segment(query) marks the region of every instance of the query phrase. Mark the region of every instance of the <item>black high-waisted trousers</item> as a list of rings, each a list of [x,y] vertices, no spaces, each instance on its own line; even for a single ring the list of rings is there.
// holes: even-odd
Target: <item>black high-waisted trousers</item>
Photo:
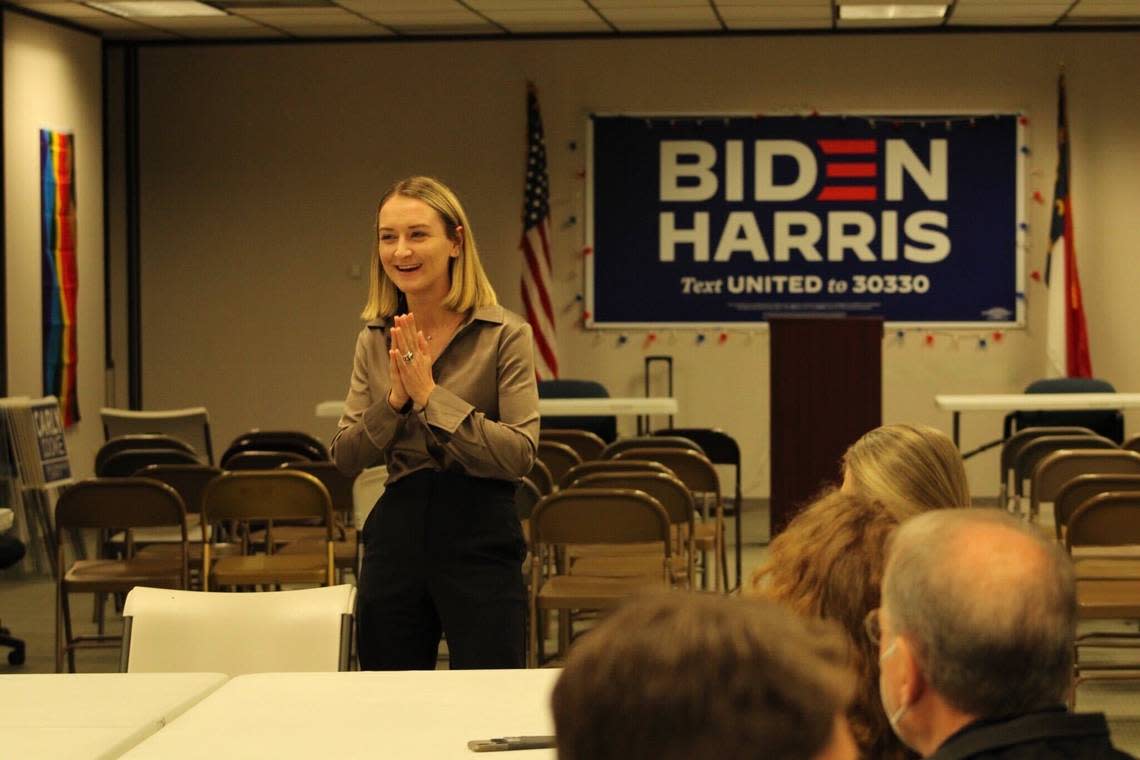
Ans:
[[[364,553],[357,598],[358,653],[361,670],[434,669],[441,633],[446,633],[451,669],[524,668],[526,598],[520,566],[526,551],[514,505],[515,484],[509,481],[475,478],[460,473],[417,471],[388,486],[363,526]]]

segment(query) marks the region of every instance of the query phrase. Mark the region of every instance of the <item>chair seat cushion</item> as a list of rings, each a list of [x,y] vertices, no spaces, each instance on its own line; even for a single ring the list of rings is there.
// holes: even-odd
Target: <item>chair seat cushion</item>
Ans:
[[[663,579],[639,577],[633,578],[614,578],[571,576],[557,576],[547,580],[542,586],[537,595],[537,604],[540,609],[610,609],[619,606],[631,596],[656,588],[659,589],[668,587]]]
[[[179,559],[133,559],[129,560],[80,560],[72,564],[65,574],[63,583],[68,591],[98,590],[111,592],[128,591],[135,586],[182,587],[181,563]]]
[[[323,556],[325,543],[324,537],[317,539],[303,539],[287,544],[276,551],[276,555],[311,554],[317,554]],[[334,561],[338,567],[355,567],[357,559],[358,548],[354,537],[352,541],[333,541],[334,555]]]
[[[1086,580],[1078,578],[1077,587],[1078,615],[1080,619],[1133,619],[1140,618],[1140,580],[1126,579],[1092,579]]]

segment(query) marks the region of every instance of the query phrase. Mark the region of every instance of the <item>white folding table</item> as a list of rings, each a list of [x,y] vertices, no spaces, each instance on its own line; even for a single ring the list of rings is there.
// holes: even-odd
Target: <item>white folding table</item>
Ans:
[[[475,760],[480,756],[467,749],[468,740],[554,734],[549,707],[550,694],[560,670],[552,669],[527,670],[283,673],[238,676],[125,756],[131,760],[172,760],[263,757],[276,759],[327,757],[340,759],[413,758],[417,760]],[[554,749],[512,751],[510,758],[555,758]]]
[[[953,442],[959,445],[960,414],[965,411],[1012,411],[1017,410],[1032,411],[1103,410],[1140,408],[1140,393],[1054,393],[1050,394],[938,394],[934,399],[936,405],[942,410],[952,412]]]
[[[227,677],[218,673],[117,674],[56,674],[0,675],[0,756],[7,758],[35,758],[39,760],[92,760],[117,757],[151,735],[223,684]]]

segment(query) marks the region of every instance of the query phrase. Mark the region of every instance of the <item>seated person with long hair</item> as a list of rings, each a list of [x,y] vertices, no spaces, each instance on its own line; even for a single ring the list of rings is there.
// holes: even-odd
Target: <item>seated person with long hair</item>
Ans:
[[[768,561],[752,575],[753,591],[783,602],[805,616],[837,621],[846,635],[850,663],[857,676],[856,693],[847,716],[862,758],[908,758],[909,752],[892,733],[878,697],[878,654],[863,634],[863,620],[870,610],[878,608],[888,535],[907,517],[937,508],[970,506],[969,490],[961,456],[945,433],[929,427],[897,424],[873,429],[850,447],[843,457],[842,487],[826,491],[796,516],[770,545]]]

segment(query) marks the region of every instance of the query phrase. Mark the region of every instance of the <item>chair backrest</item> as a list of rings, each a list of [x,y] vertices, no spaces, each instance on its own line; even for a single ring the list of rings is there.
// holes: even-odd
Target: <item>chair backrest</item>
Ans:
[[[1123,416],[1120,410],[1038,410],[1034,411],[1015,411],[1008,416],[1013,429],[1047,426],[1079,426],[1086,427],[1118,444],[1123,441]],[[1090,378],[1067,378],[1042,379],[1032,382],[1025,389],[1026,394],[1050,393],[1115,393],[1115,388],[1105,380]]]
[[[273,431],[251,430],[236,437],[227,448],[221,459],[222,468],[227,468],[227,459],[241,451],[281,451],[294,453],[309,461],[328,461],[330,457],[326,445],[310,434],[299,431]]]
[[[332,506],[329,492],[318,478],[307,473],[282,469],[273,470],[227,471],[209,483],[204,494],[202,511],[205,521],[212,523],[222,520],[265,520],[320,518],[329,529],[328,539],[332,541]]]
[[[1072,426],[1050,426],[1046,427],[1036,427],[1019,430],[1003,441],[1000,456],[1000,478],[1003,485],[1008,481],[1009,473],[1013,468],[1016,457],[1025,446],[1034,439],[1046,436],[1065,435],[1083,435],[1092,436],[1096,434],[1087,428]]]
[[[686,448],[671,447],[667,448],[639,448],[627,450],[616,454],[618,460],[633,459],[656,461],[669,468],[694,494],[714,495],[718,503],[721,495],[719,477],[713,464],[701,452]]]
[[[556,429],[549,428],[540,430],[540,440],[548,440],[566,444],[575,450],[583,461],[596,460],[607,445],[601,437],[591,431],[579,429]]]
[[[1061,449],[1050,453],[1040,460],[1032,472],[1031,481],[1031,513],[1036,514],[1038,505],[1042,502],[1053,502],[1063,485],[1077,476],[1085,474],[1140,474],[1140,453],[1117,449],[1081,450]]]
[[[599,472],[614,472],[653,471],[672,474],[670,469],[661,463],[647,460],[627,459],[600,459],[584,462],[575,466],[565,473],[559,483],[559,487],[566,487],[580,478]]]
[[[653,436],[664,438],[683,438],[696,443],[710,461],[718,465],[732,465],[739,468],[741,464],[741,454],[739,445],[736,440],[722,430],[714,428],[666,428],[654,431]]]
[[[689,449],[703,452],[700,446],[694,440],[680,436],[666,436],[649,435],[622,438],[608,445],[602,453],[600,459],[615,459],[619,453],[632,449],[655,448],[676,448]]]
[[[168,410],[140,411],[104,407],[100,410],[105,439],[131,434],[146,433],[167,434],[190,445],[197,454],[209,464],[214,463],[209,421],[207,410],[203,407]]]
[[[1066,449],[1118,449],[1117,445],[1108,439],[1099,436],[1077,435],[1053,435],[1037,437],[1028,442],[1015,457],[1013,464],[1014,494],[1024,495],[1023,483],[1030,478],[1037,464],[1051,452]]]
[[[596,381],[575,379],[557,379],[538,381],[538,393],[540,398],[606,398],[610,395],[604,385]],[[602,440],[608,443],[617,439],[617,422],[615,416],[543,416],[540,422],[541,429],[558,428],[585,429],[597,434]]]
[[[162,482],[172,487],[181,496],[187,513],[200,513],[203,495],[207,484],[223,472],[218,468],[200,464],[154,464],[143,468],[135,473],[136,477],[144,477]]]
[[[329,493],[334,511],[341,515],[347,525],[352,525],[354,518],[354,479],[344,474],[330,461],[294,461],[283,463],[280,467],[287,470],[294,470],[311,474],[321,481]]]
[[[1140,452],[1140,435],[1137,435],[1130,438],[1123,443],[1122,448]]]
[[[695,507],[692,495],[684,483],[670,473],[650,471],[636,471],[622,472],[599,472],[584,476],[574,481],[568,488],[602,488],[639,490],[652,496],[665,508],[671,523],[677,525],[686,524],[691,527],[694,521]]]
[[[1065,536],[1065,545],[1070,550],[1082,546],[1109,546],[1140,545],[1140,491],[1113,491],[1093,496],[1078,507],[1069,520]]]
[[[127,477],[152,464],[202,464],[196,455],[182,448],[145,448],[141,449],[122,449],[106,457],[96,472],[98,477]]]
[[[200,461],[204,461],[202,457],[198,457],[192,447],[180,440],[168,435],[158,434],[132,434],[113,438],[105,442],[96,453],[94,469],[96,476],[103,476],[105,462],[111,456],[124,450],[163,449],[179,449],[191,454]]]
[[[624,489],[570,489],[543,497],[531,514],[531,534],[537,548],[541,544],[604,544],[661,541],[666,557],[671,556],[669,518],[663,506],[655,499],[644,492]]]
[[[1056,536],[1059,540],[1063,535],[1062,526],[1066,526],[1071,516],[1081,504],[1096,495],[1112,491],[1140,491],[1140,474],[1082,474],[1073,478],[1060,487],[1054,501],[1054,516]]]
[[[282,451],[243,450],[231,453],[228,457],[224,457],[221,463],[222,468],[229,471],[250,470],[265,470],[278,468],[288,463],[313,461],[302,455],[294,452]]]
[[[555,487],[555,482],[549,468],[542,460],[536,457],[532,468],[526,477],[530,479],[540,491],[544,495],[554,492]]]
[[[564,474],[572,467],[582,462],[581,458],[574,449],[565,444],[546,440],[540,440],[537,449],[537,458],[543,462],[549,470],[553,481],[559,482]]]
[[[381,465],[363,470],[358,474],[353,482],[354,525],[362,530],[368,516],[384,492],[388,475],[386,466]]]
[[[218,672],[233,676],[259,672],[348,671],[356,592],[351,584],[318,588],[245,594],[173,590],[137,587],[128,594],[124,608],[124,631],[120,670],[130,673],[165,672]]]
[[[535,506],[541,499],[543,495],[533,481],[526,477],[523,477],[520,482],[515,495],[515,501],[516,513],[520,521],[524,521],[529,520]]]

